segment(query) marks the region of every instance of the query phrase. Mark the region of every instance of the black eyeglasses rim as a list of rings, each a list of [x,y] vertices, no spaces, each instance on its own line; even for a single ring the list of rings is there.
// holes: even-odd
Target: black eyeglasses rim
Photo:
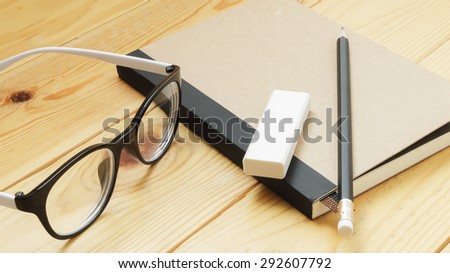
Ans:
[[[179,110],[181,103],[181,79],[179,71],[180,71],[179,67],[175,65],[172,65],[172,71],[170,75],[157,87],[147,96],[148,98],[141,106],[132,120],[131,124],[135,124],[138,128],[143,117],[148,108],[154,99],[165,87],[174,82],[178,85],[178,90],[179,94],[178,99],[178,106],[176,110],[174,125],[170,139],[167,140],[168,145],[159,153],[158,157],[152,160],[147,160],[143,158],[142,154],[138,152],[134,154],[143,164],[150,165],[155,163],[161,159],[166,152],[168,148],[172,142],[177,130],[179,122]],[[130,135],[132,139],[130,142],[134,144],[134,149],[128,151],[132,153],[139,150],[138,141],[138,129],[137,129]],[[174,78],[171,77],[173,74]],[[158,88],[158,90],[155,89]]]
[[[79,235],[92,225],[100,216],[107,206],[114,191],[118,172],[120,165],[120,161],[121,151],[125,148],[144,164],[148,165],[153,164],[160,160],[170,147],[177,130],[179,122],[179,111],[176,113],[173,131],[168,141],[169,143],[159,155],[153,161],[145,161],[137,150],[137,145],[135,140],[137,139],[138,128],[144,114],[149,106],[155,98],[165,87],[174,82],[178,85],[178,110],[181,103],[181,83],[180,70],[178,66],[173,65],[173,69],[170,74],[163,79],[146,97],[127,128],[109,143],[101,143],[92,145],[82,150],[73,156],[60,166],[42,182],[34,188],[27,194],[16,193],[15,201],[18,209],[25,212],[31,213],[36,215],[45,229],[52,237],[62,240],[73,238]],[[72,233],[62,234],[57,233],[52,227],[47,216],[46,204],[47,198],[52,188],[63,174],[78,162],[90,154],[101,149],[108,149],[114,154],[114,173],[112,179],[110,188],[106,194],[107,196],[94,216],[91,217],[89,221]],[[127,144],[124,139],[131,136],[131,141]]]

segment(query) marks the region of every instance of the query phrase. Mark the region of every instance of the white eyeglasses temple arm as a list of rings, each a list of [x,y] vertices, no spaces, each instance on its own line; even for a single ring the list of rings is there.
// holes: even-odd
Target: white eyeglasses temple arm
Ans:
[[[63,53],[77,55],[96,59],[118,65],[150,72],[162,75],[168,75],[171,71],[173,67],[171,64],[130,56],[107,52],[87,49],[63,47],[42,47],[23,52],[4,60],[0,61],[0,71],[1,71],[21,59],[35,54],[49,52]]]
[[[2,192],[0,192],[0,206],[11,208],[13,209],[17,209],[15,201],[15,196]]]

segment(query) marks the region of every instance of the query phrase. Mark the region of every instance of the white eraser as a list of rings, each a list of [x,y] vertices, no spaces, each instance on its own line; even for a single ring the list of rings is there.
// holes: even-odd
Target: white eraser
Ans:
[[[303,92],[299,92],[278,90],[274,90],[270,98],[243,159],[243,169],[246,174],[254,176],[267,177],[281,179],[285,177],[297,143],[301,136],[301,131],[305,120],[309,113],[310,101],[310,94]]]
[[[341,235],[346,236],[348,236],[353,233],[353,224],[351,220],[345,219],[340,219],[338,223],[338,231]]]

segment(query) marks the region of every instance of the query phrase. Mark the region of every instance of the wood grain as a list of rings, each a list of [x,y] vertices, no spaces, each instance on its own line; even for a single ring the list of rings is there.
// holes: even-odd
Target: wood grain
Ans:
[[[36,217],[11,210],[2,212],[2,232],[0,236],[2,243],[1,251],[34,251],[91,252],[95,251],[108,252],[124,251],[137,252],[166,252],[178,245],[180,240],[195,232],[199,226],[217,216],[218,212],[224,210],[241,198],[240,194],[256,183],[249,177],[240,180],[242,173],[238,167],[226,160],[216,151],[202,143],[183,126],[181,126],[179,139],[191,139],[184,143],[176,143],[159,163],[150,168],[123,155],[116,187],[111,201],[99,220],[82,235],[68,241],[60,241],[52,239],[41,226]],[[34,180],[41,181],[46,175],[40,172],[29,179],[14,187],[13,190],[20,189]],[[204,173],[204,164],[213,164],[221,167]],[[63,156],[57,163],[63,162],[68,156]],[[33,244],[20,243],[33,240]],[[19,241],[12,233],[20,235]],[[97,139],[89,142],[95,143]]]
[[[121,117],[124,109],[135,109],[139,104],[138,94],[130,88],[120,90],[120,86],[125,88],[125,84],[119,81],[115,71],[110,65],[62,55],[57,56],[48,54],[37,60],[18,68],[14,72],[3,75],[7,80],[3,82],[0,92],[0,100],[3,104],[0,110],[0,115],[4,120],[0,136],[3,145],[10,149],[3,149],[2,159],[5,163],[0,168],[0,173],[6,181],[18,181],[24,174],[23,170],[18,170],[9,164],[32,170],[35,163],[40,157],[43,162],[59,152],[67,146],[71,147],[68,137],[76,143],[102,128],[101,123],[104,119],[112,116]],[[181,12],[177,17],[173,17],[174,10],[163,1],[155,1],[126,14],[100,28],[82,35],[65,45],[126,53],[142,46],[161,35],[175,30],[181,24],[189,25],[197,20],[205,18],[206,14],[212,15],[232,5],[236,1],[187,1],[178,7]],[[34,94],[31,100],[23,104],[11,104],[9,98],[15,92],[23,90],[29,91]],[[29,143],[34,149],[23,145],[17,146],[20,158],[8,151],[13,149],[10,142],[16,140],[8,134],[16,134],[18,129],[25,133],[20,143]],[[50,136],[37,133],[44,126],[51,126],[47,132],[52,132],[58,128],[65,128],[65,134],[51,134],[51,141],[43,141]],[[73,111],[84,102],[92,104],[81,107],[80,112]],[[29,74],[29,77],[12,77],[11,74]],[[45,71],[35,69],[43,66],[47,63]],[[77,98],[67,96],[75,93],[81,96]],[[143,18],[138,22],[133,18]],[[33,145],[33,141],[42,145]],[[21,111],[26,107],[29,111]],[[97,119],[98,123],[90,122]],[[43,152],[52,149],[50,153]]]
[[[444,77],[450,80],[450,38],[441,46],[440,46],[435,50],[419,62],[419,64],[435,73]]]
[[[450,39],[448,14],[450,13],[450,6],[448,1],[417,1],[405,0],[391,1],[387,0],[375,1],[363,1],[345,0],[341,1],[331,0],[320,1],[310,0],[305,1],[300,1],[319,13],[337,22],[382,45],[414,62],[418,63],[431,54],[437,49],[442,46]],[[442,59],[442,63],[446,62]]]
[[[220,245],[222,251],[237,252],[264,252],[268,251],[281,252],[434,252],[449,235],[450,211],[448,204],[450,175],[448,171],[450,154],[450,147],[435,156],[430,158],[378,186],[355,199],[355,234],[349,238],[344,238],[338,234],[335,226],[338,219],[336,214],[329,213],[314,221],[310,221],[269,190],[260,185],[243,200],[194,236],[180,247],[177,251],[209,252],[215,250],[216,245]],[[432,187],[423,181],[433,181]]]
[[[57,56],[45,54],[2,75],[9,80],[2,82],[3,105],[0,110],[2,118],[2,147],[12,147],[2,150],[2,174],[9,179],[2,180],[4,188],[12,193],[18,190],[28,191],[40,181],[68,155],[88,145],[101,128],[101,122],[107,117],[121,117],[124,109],[135,110],[143,98],[136,92],[119,81],[112,66],[67,56]],[[175,154],[169,153],[163,160],[176,160],[185,165],[186,170],[173,163],[166,165],[170,169],[158,177],[163,181],[154,193],[125,190],[125,198],[113,198],[109,207],[115,208],[114,213],[105,212],[97,226],[101,226],[102,218],[110,219],[101,233],[106,237],[100,239],[97,232],[66,242],[55,241],[48,236],[33,216],[9,211],[2,224],[23,235],[21,240],[33,240],[35,244],[22,244],[6,233],[2,234],[2,242],[11,242],[1,246],[3,251],[167,251],[177,245],[180,239],[194,232],[198,227],[225,208],[256,182],[248,177],[231,184],[243,172],[205,144],[193,143],[193,148],[186,144],[174,149]],[[206,2],[190,2],[178,7],[186,17],[179,16],[172,20],[172,9],[161,2],[153,2],[141,9],[137,9],[105,25],[105,29],[97,29],[81,36],[65,45],[116,51],[111,48],[125,47],[124,52],[133,50],[162,32],[168,32],[184,21],[188,24],[203,16],[204,10],[213,10],[209,14],[214,14],[220,8],[226,8],[234,2]],[[31,91],[31,100],[18,104],[11,103],[8,99],[17,89]],[[129,185],[137,177],[142,183],[142,175],[149,174],[142,165],[139,170],[124,175],[124,183]],[[130,34],[137,32],[146,33],[145,40],[129,40]],[[206,162],[220,167],[205,174],[202,170]],[[33,67],[48,67],[47,71],[33,74]],[[167,20],[149,15],[149,10],[157,14],[165,14]],[[41,162],[57,161],[47,167]],[[146,18],[137,24],[132,18]],[[23,133],[19,140],[11,134]],[[25,78],[15,77],[12,75],[31,75]],[[156,190],[151,187],[139,187],[139,189]],[[154,177],[143,176],[150,181],[155,181]],[[150,195],[162,199],[151,201]],[[195,151],[194,155],[182,151]],[[124,216],[131,217],[123,222]],[[79,238],[86,238],[78,244]],[[107,215],[113,215],[111,220]],[[194,183],[193,187],[187,185]]]
[[[93,1],[89,0],[73,1],[37,1],[21,0],[19,1],[2,1],[0,8],[0,41],[2,41],[0,57],[2,59],[20,52],[37,47],[62,45],[73,39],[77,39],[82,34],[94,29],[119,16],[145,3],[145,0],[133,0],[129,1],[115,0],[107,0]]]
[[[179,139],[160,163],[148,168],[124,155],[115,193],[105,212],[95,224],[79,237],[68,241],[57,241],[47,235],[35,216],[4,208],[0,209],[0,252],[18,251],[37,252],[93,252],[252,251],[274,252],[311,251],[364,251],[421,252],[448,251],[450,210],[448,203],[450,172],[450,147],[355,199],[357,210],[357,232],[349,241],[337,236],[335,229],[336,214],[329,214],[311,222],[269,190],[263,187],[216,151],[203,143],[181,126]],[[118,79],[113,66],[70,56],[46,54],[30,59],[1,74],[0,91],[0,190],[12,193],[18,190],[28,191],[34,187],[62,162],[81,149],[112,134],[103,131],[102,122],[111,117],[122,119],[125,109],[134,112],[143,100],[141,96]],[[61,4],[51,1],[4,1],[0,7],[0,23],[9,27],[0,30],[0,59],[32,47],[51,45],[61,45],[90,48],[121,53],[127,53],[173,32],[201,21],[242,2],[230,0],[218,1],[107,1],[84,0]],[[305,1],[305,5],[374,40],[449,80],[448,28],[449,1],[383,1],[329,0],[325,1]],[[16,99],[27,99],[19,90],[29,95],[27,101],[18,103]],[[190,141],[183,143],[181,136],[189,136]],[[124,128],[122,122],[113,128]]]
[[[449,243],[445,245],[441,252],[444,253],[450,253],[450,243]]]

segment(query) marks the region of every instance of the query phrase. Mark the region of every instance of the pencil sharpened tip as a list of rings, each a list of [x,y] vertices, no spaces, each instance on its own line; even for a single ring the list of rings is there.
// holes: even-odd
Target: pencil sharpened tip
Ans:
[[[344,37],[347,38],[346,33],[343,27],[341,29],[340,37]]]

